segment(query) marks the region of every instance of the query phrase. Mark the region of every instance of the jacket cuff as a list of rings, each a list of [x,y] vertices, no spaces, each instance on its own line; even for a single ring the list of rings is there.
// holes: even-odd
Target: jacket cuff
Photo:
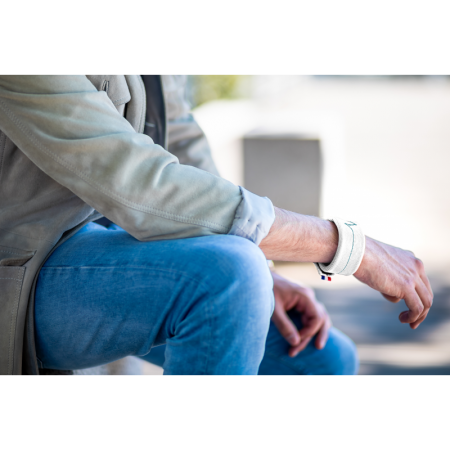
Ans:
[[[239,185],[241,191],[242,199],[236,211],[234,220],[231,228],[228,234],[239,236],[247,239],[258,245],[268,234],[275,219],[275,214],[272,202],[266,197],[261,197],[252,193]]]

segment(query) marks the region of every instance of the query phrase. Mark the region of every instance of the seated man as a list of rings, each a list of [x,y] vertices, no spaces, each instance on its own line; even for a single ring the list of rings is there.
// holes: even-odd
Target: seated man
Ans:
[[[317,262],[327,276],[340,271],[325,272],[345,253],[337,223],[274,208],[270,200],[253,194],[217,176],[205,138],[189,113],[183,94],[183,78],[150,76],[1,76],[0,81],[0,223],[0,374],[39,374],[40,368],[66,371],[100,365],[132,354],[163,365],[165,374],[354,374],[358,367],[354,345],[347,337],[332,327],[324,307],[315,300],[313,292],[270,273],[265,259]],[[425,319],[432,302],[431,288],[421,262],[411,253],[368,238],[355,254],[353,243],[342,273],[351,274],[383,294],[390,302],[404,299],[409,310],[402,313],[399,320],[415,328]],[[104,216],[108,223],[92,223]],[[357,233],[345,222],[354,238]]]

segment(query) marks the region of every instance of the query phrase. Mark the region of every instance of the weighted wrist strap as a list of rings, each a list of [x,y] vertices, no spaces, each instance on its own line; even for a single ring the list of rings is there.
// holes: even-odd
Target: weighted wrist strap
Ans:
[[[338,218],[329,219],[334,222],[338,230],[339,236],[339,241],[336,253],[332,261],[327,265],[320,263],[315,263],[319,273],[323,280],[327,278],[331,281],[331,276],[338,274],[348,276],[353,275],[358,269],[364,255],[365,247],[365,236],[360,226],[351,221],[345,221]]]

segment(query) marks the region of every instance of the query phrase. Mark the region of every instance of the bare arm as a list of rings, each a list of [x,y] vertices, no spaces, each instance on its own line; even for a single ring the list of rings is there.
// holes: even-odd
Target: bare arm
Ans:
[[[354,276],[362,282],[379,291],[388,301],[397,302],[404,299],[409,310],[401,313],[398,319],[403,323],[408,323],[414,330],[425,319],[432,304],[433,296],[432,290],[424,269],[423,263],[411,252],[366,237],[366,250],[360,266]],[[260,247],[268,259],[287,261],[316,262],[328,263],[332,260],[337,249],[338,241],[338,233],[335,225],[331,222],[314,217],[302,215],[275,208],[276,217],[269,233],[261,243]]]
[[[282,261],[313,262],[327,263],[332,260],[336,252],[338,244],[338,232],[336,226],[330,221],[311,216],[302,215],[275,207],[275,211],[276,217],[268,235],[261,242],[260,247],[267,258]]]

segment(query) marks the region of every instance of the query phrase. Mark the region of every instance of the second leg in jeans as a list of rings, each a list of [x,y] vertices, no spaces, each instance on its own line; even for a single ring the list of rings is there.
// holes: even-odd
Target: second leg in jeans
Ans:
[[[323,349],[319,350],[315,347],[315,337],[296,357],[289,357],[288,352],[290,345],[280,333],[274,324],[271,322],[270,330],[267,338],[265,354],[259,369],[259,375],[355,375],[359,369],[359,364],[356,347],[352,340],[339,330],[333,327],[329,331],[329,336],[326,344]],[[301,314],[293,310],[288,313],[291,319],[298,329],[302,329]]]

